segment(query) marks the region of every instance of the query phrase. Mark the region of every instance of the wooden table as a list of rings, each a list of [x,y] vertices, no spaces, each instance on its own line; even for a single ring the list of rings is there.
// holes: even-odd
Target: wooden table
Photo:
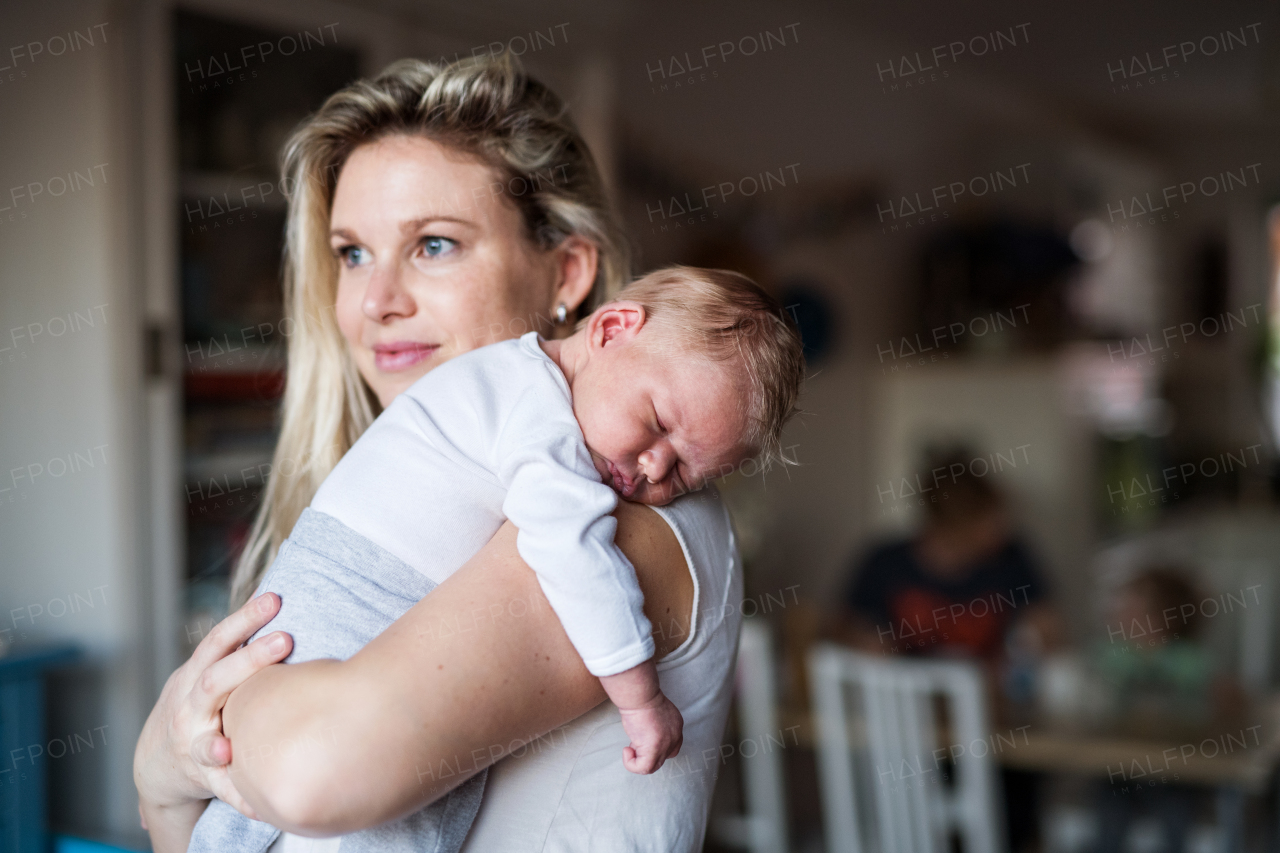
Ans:
[[[1216,788],[1218,817],[1226,851],[1241,851],[1243,840],[1245,795],[1264,795],[1280,761],[1280,707],[1274,697],[1258,704],[1238,725],[1217,725],[1194,736],[1150,738],[1062,730],[1047,724],[1033,724],[1021,732],[1013,748],[1004,748],[996,758],[1003,767],[1052,773],[1069,773],[1103,778],[1124,790],[1173,777],[1180,783]],[[1273,829],[1275,844],[1280,845],[1280,822]]]
[[[1280,757],[1280,743],[1273,738],[1270,742],[1263,737],[1264,726],[1246,727],[1198,740],[1175,741],[1042,731],[1029,728],[1015,738],[1016,747],[1005,747],[998,757],[1000,764],[1011,768],[1049,772],[1066,772],[1105,778],[1115,784],[1176,774],[1181,782],[1211,786],[1232,785],[1249,794],[1263,794]]]

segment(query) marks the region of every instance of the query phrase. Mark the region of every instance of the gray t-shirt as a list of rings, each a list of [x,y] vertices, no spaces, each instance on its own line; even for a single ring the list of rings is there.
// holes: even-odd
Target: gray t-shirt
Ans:
[[[257,592],[275,592],[281,597],[281,612],[255,636],[281,630],[293,635],[295,646],[285,662],[294,663],[325,658],[347,660],[437,586],[435,582],[374,543],[328,515],[307,508],[279,552]],[[486,771],[482,771],[442,798],[408,817],[342,837],[342,853],[453,853],[459,849],[477,811],[484,786]],[[193,832],[189,853],[263,853],[281,832],[272,825],[247,818],[216,798],[203,813]],[[316,747],[304,742],[273,745],[281,752]],[[252,754],[239,760],[254,761]]]

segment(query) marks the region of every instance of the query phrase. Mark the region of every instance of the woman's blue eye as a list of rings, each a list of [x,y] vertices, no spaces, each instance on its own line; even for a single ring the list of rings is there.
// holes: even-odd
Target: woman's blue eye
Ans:
[[[458,246],[456,242],[448,238],[434,236],[425,238],[423,242],[425,253],[430,257],[438,257],[446,254],[454,250]]]
[[[350,267],[359,266],[368,261],[368,250],[358,246],[346,246],[339,249],[339,254],[343,261]]]

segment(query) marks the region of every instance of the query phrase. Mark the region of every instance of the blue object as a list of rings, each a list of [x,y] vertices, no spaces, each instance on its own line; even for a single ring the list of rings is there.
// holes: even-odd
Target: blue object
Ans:
[[[781,288],[780,301],[795,323],[801,338],[805,359],[812,364],[821,359],[829,350],[833,335],[832,309],[819,284],[815,281],[804,278],[796,278],[785,281]]]
[[[79,656],[74,646],[60,645],[16,649],[0,660],[0,853],[47,853],[49,846],[47,822],[47,774],[44,731],[44,677],[47,671],[70,662]]]
[[[104,843],[67,836],[58,835],[53,838],[53,853],[144,853],[132,848],[119,847]]]

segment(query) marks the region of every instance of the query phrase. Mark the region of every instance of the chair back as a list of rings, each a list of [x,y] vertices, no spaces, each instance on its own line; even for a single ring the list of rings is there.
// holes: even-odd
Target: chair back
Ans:
[[[818,759],[828,853],[945,853],[951,849],[951,836],[958,836],[965,853],[1001,853],[1004,843],[982,676],[976,665],[965,662],[915,661],[864,655],[827,643],[812,649],[809,664],[818,742]]]
[[[1238,635],[1235,648],[1238,678],[1242,686],[1253,696],[1260,697],[1270,692],[1272,682],[1273,626],[1275,607],[1272,596],[1276,569],[1271,560],[1236,560],[1235,570],[1230,576],[1238,580],[1237,588],[1219,594],[1216,601],[1210,597],[1197,604],[1202,617],[1217,612],[1232,613],[1237,610]]]
[[[749,849],[753,853],[788,853],[787,823],[781,750],[771,748],[775,740],[785,741],[777,722],[777,692],[772,633],[766,621],[748,617],[743,620],[738,652],[735,693],[740,741],[736,750],[742,759],[744,814],[717,816],[713,824],[713,834],[722,845]]]

